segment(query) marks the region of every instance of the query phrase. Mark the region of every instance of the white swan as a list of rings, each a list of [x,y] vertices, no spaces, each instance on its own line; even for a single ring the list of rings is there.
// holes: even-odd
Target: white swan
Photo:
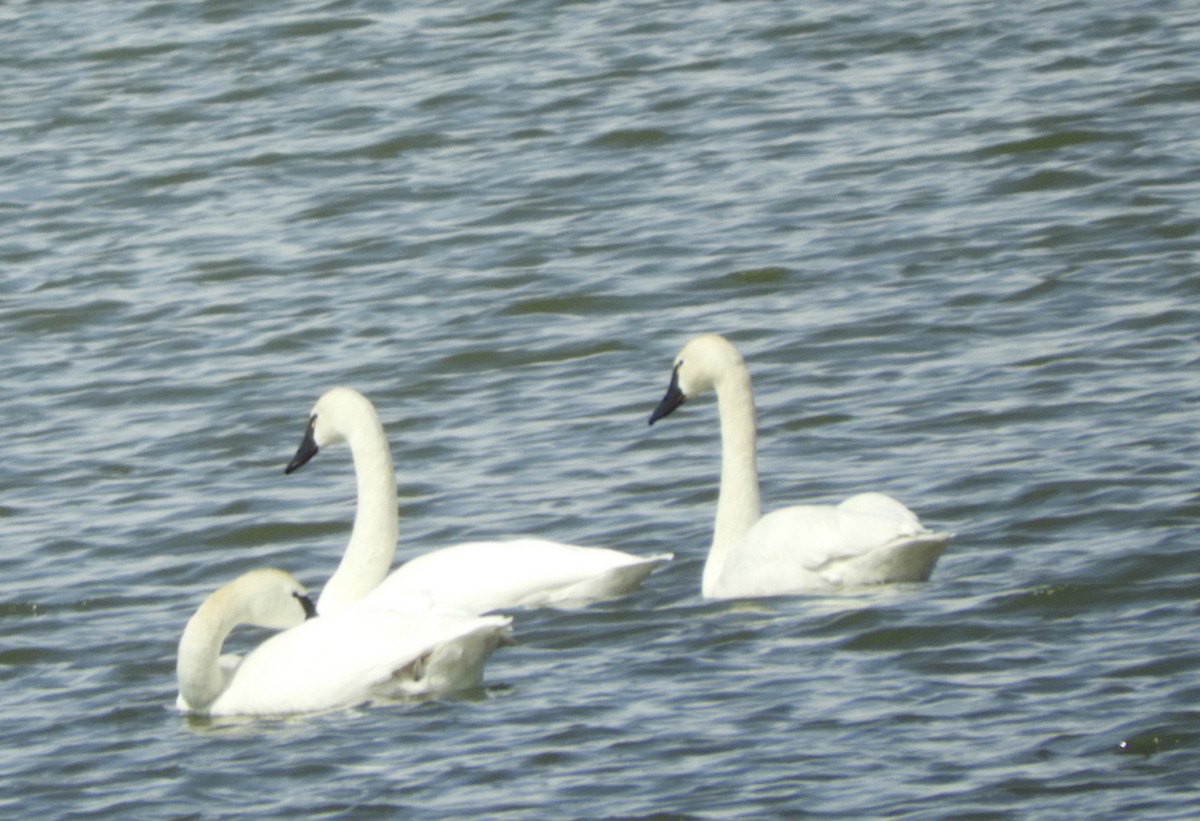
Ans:
[[[671,558],[671,553],[642,558],[610,549],[575,546],[537,539],[471,542],[432,551],[402,564],[388,576],[396,548],[398,529],[397,497],[394,470],[384,431],[371,401],[351,388],[337,387],[326,392],[314,405],[303,441],[284,472],[289,474],[307,463],[319,450],[342,440],[350,447],[357,480],[357,507],[351,536],[341,562],[321,593],[317,608],[322,615],[334,613],[368,597],[372,607],[407,606],[422,601],[433,607],[477,614],[512,608],[548,605],[570,607],[626,593],[638,587],[654,568]]]
[[[505,636],[510,619],[502,616],[475,617],[354,607],[333,616],[315,616],[315,609],[304,588],[290,574],[272,568],[247,572],[210,595],[190,619],[180,641],[177,660],[178,707],[188,713],[216,716],[264,716],[315,712],[357,705],[374,699],[469,689],[480,685],[485,661]],[[220,655],[223,643],[232,630],[242,623],[279,630],[242,659]]]
[[[739,598],[824,590],[832,587],[927,579],[952,534],[933,533],[922,526],[916,515],[891,497],[873,492],[856,495],[838,505],[792,506],[761,516],[756,461],[756,423],[750,376],[738,351],[727,340],[712,333],[693,337],[676,358],[668,391],[650,417],[650,425],[674,411],[681,403],[712,387],[716,391],[722,438],[722,468],[713,539],[703,573],[701,593],[705,598]]]

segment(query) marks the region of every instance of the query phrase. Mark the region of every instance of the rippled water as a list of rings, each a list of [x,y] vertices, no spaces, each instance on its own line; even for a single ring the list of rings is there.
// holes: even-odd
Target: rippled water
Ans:
[[[0,807],[14,817],[1010,817],[1192,817],[1199,799],[1200,581],[1200,14],[1189,3],[543,3],[411,4],[352,0],[287,4],[103,2],[13,2],[0,9],[0,378],[5,396],[0,559]],[[172,710],[174,647],[185,619],[208,591],[250,566],[284,565],[315,587],[331,573],[348,534],[353,490],[348,454],[331,452],[300,475],[282,477],[314,398],[337,382],[359,387],[379,405],[397,459],[403,552],[514,532],[678,557],[634,596],[579,612],[519,612],[518,643],[492,657],[483,694],[234,727],[186,721]],[[699,330],[726,332],[747,355],[757,387],[764,500],[771,505],[885,489],[958,537],[928,583],[820,597],[708,604],[697,593],[715,502],[718,438],[711,399],[646,428],[678,347]]]

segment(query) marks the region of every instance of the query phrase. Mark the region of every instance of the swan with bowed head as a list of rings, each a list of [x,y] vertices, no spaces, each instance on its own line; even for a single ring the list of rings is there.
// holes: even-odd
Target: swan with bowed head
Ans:
[[[357,489],[356,511],[350,538],[338,567],[323,588],[317,606],[322,616],[340,611],[360,601],[381,608],[423,606],[479,615],[500,610],[545,606],[576,607],[595,600],[619,596],[636,589],[655,568],[671,558],[671,554],[641,557],[610,549],[572,545],[532,538],[469,542],[423,553],[391,570],[398,539],[398,511],[394,468],[383,428],[373,404],[360,393],[348,387],[336,387],[323,394],[313,407],[301,445],[284,471],[290,475],[323,449],[343,441],[348,445],[355,470]]]
[[[487,658],[506,637],[510,619],[502,616],[477,617],[417,611],[383,610],[357,605],[333,615],[318,616],[305,588],[285,571],[266,568],[247,572],[210,595],[189,620],[180,641],[177,656],[178,708],[190,714],[212,716],[273,716],[326,711],[382,699],[434,693],[440,694],[479,687]],[[220,654],[226,638],[241,624],[279,630],[242,658]]]
[[[668,390],[649,418],[650,425],[674,412],[681,404],[712,388],[716,394],[722,446],[720,483],[712,542],[703,572],[701,590],[705,598],[743,598],[829,590],[837,587],[926,580],[953,535],[926,530],[915,514],[895,499],[878,492],[860,493],[836,505],[796,505],[761,515],[756,460],[756,419],[750,376],[741,356],[732,344],[716,334],[703,334],[690,340],[676,358]]]

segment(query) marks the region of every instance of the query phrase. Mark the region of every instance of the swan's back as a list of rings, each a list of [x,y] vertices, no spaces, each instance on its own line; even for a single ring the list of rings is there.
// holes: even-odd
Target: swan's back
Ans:
[[[914,513],[892,498],[875,492],[856,495],[837,505],[804,505],[788,507],[763,516],[728,555],[711,589],[703,591],[706,596],[720,598],[764,596],[888,582],[921,581],[927,579],[952,535],[932,533],[925,528]]]
[[[476,614],[504,609],[546,606],[570,607],[635,590],[655,567],[672,557],[668,554],[642,558],[611,549],[575,546],[539,539],[527,538],[502,541],[470,542],[428,552],[405,562],[365,599],[371,606],[388,607],[414,601],[426,601],[434,607]]]
[[[321,616],[271,637],[244,658],[226,688],[208,711],[214,715],[275,715],[316,712],[361,704],[379,696],[473,688],[480,684],[484,662],[504,636],[510,620],[503,617],[474,618],[424,612],[384,611],[358,606],[331,616]],[[448,648],[467,659],[454,667],[454,677],[443,673],[435,682],[426,676],[429,659]]]

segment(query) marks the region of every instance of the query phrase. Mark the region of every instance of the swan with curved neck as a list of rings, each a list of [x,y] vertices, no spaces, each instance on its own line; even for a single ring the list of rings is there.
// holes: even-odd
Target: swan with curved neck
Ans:
[[[445,693],[479,686],[485,661],[507,634],[508,617],[475,617],[354,607],[333,616],[318,616],[303,586],[286,571],[262,568],[244,574],[211,594],[190,619],[179,642],[176,671],[179,689],[177,707],[188,713],[216,716],[263,716],[315,712],[351,706],[377,699],[433,692]],[[225,640],[239,624],[284,631],[271,636],[242,659],[220,655]]]
[[[801,505],[761,515],[756,456],[756,422],[751,380],[741,355],[731,343],[714,333],[693,337],[677,356],[667,392],[649,419],[650,425],[674,412],[682,403],[710,389],[716,392],[722,443],[720,486],[712,542],[702,577],[702,595],[708,598],[768,596],[846,586],[927,579],[952,535],[932,533],[922,526],[915,514],[891,497],[875,492],[858,494],[838,505]]]
[[[236,671],[223,667],[220,661],[223,642],[235,628],[243,624],[275,630],[283,630],[300,624],[310,615],[315,615],[315,609],[303,586],[286,572],[272,569],[260,569],[245,574],[211,594],[190,619],[180,640],[177,657],[177,676],[180,705],[192,712],[208,712],[236,677]]]
[[[313,408],[305,435],[295,455],[285,469],[285,474],[290,474],[304,465],[321,449],[345,441],[351,450],[356,476],[356,511],[350,539],[337,568],[323,588],[319,601],[320,613],[332,613],[362,599],[386,577],[392,565],[398,536],[397,496],[393,464],[381,423],[374,407],[364,396],[349,388],[334,388],[323,395]]]
[[[497,541],[470,542],[428,552],[408,561],[388,575],[395,554],[398,534],[398,513],[394,469],[383,428],[373,404],[360,393],[348,387],[336,387],[323,394],[313,408],[303,440],[285,473],[299,469],[321,450],[344,440],[350,449],[356,475],[357,504],[351,536],[337,569],[324,587],[317,606],[322,615],[337,612],[358,601],[368,601],[373,607],[412,606],[414,602],[476,614],[519,607],[576,606],[635,590],[655,567],[671,558],[670,554],[640,557],[610,549],[578,546],[531,538]]]

